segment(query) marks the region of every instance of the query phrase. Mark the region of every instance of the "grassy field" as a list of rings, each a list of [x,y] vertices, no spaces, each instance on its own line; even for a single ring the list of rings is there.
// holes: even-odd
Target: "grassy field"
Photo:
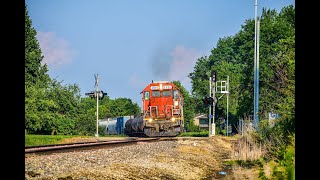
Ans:
[[[66,139],[77,138],[94,138],[94,136],[88,136],[70,135],[33,135],[27,134],[29,135],[25,135],[25,146],[37,146],[42,145],[57,144],[62,142],[66,140]],[[99,136],[102,137],[128,137],[124,135],[106,135],[104,136]]]
[[[41,145],[56,144],[63,140],[63,139],[75,137],[79,137],[78,136],[74,136],[70,135],[69,136],[61,135],[25,135],[25,146],[34,146]]]

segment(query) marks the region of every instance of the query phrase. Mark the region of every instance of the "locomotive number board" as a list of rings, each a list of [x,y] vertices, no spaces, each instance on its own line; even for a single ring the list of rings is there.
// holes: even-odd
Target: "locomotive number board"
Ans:
[[[166,85],[168,86],[163,86],[163,89],[172,89],[172,86],[170,85]]]
[[[167,85],[163,86],[163,89],[172,89],[172,86],[170,85]],[[159,86],[151,86],[150,89],[153,90],[159,90]]]
[[[159,88],[159,86],[151,86],[150,89],[153,90],[158,90]]]

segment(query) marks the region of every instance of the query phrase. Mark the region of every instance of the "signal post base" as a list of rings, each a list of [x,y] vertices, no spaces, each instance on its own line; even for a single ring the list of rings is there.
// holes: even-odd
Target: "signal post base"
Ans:
[[[215,136],[215,123],[212,123],[212,124],[211,128],[212,127],[211,131],[212,133],[208,136],[210,137]]]

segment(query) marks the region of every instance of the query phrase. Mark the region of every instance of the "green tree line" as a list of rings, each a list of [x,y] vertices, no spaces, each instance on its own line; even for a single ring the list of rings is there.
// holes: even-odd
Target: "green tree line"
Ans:
[[[294,178],[292,167],[294,167],[294,155],[295,129],[295,9],[293,5],[289,5],[282,8],[279,13],[275,10],[263,8],[261,16],[258,17],[260,21],[259,72],[259,127],[254,136],[257,140],[266,144],[269,157],[273,157],[279,159],[281,165],[289,169],[285,177]],[[208,95],[210,71],[217,71],[217,80],[226,80],[229,75],[230,86],[229,103],[229,122],[235,132],[239,118],[248,119],[249,115],[253,115],[254,78],[254,51],[255,19],[248,19],[242,25],[240,31],[233,35],[221,38],[218,41],[216,47],[212,48],[210,55],[198,58],[193,71],[189,74],[192,84],[192,98],[194,98],[194,106],[195,112],[207,113],[207,109],[202,105],[201,100]],[[215,120],[223,118],[226,119],[226,98],[222,98],[216,103]],[[281,118],[275,119],[275,125],[269,123],[268,116],[268,112],[279,113]],[[216,93],[216,97],[221,95]]]
[[[282,115],[282,119],[290,119],[294,129],[294,89],[295,83],[294,79],[295,67],[295,22],[294,24],[295,11],[293,6],[289,6],[283,8],[279,14],[274,10],[269,10],[263,9],[260,19],[260,31],[259,82],[259,116],[262,120],[268,118],[268,112],[276,112]],[[246,114],[253,114],[253,80],[254,34],[254,20],[249,19],[245,23],[237,34],[219,39],[216,47],[212,49],[209,57],[202,57],[197,60],[194,70],[189,75],[192,81],[192,93],[199,103],[197,104],[196,111],[201,112],[206,112],[201,103],[201,99],[208,95],[209,84],[208,80],[209,76],[208,72],[217,71],[217,80],[226,80],[228,75],[230,80],[229,111],[229,118],[231,122],[236,123],[238,119]],[[226,98],[222,98],[217,102],[218,113],[216,113],[217,117],[221,116],[225,116],[226,102]]]
[[[89,97],[81,97],[80,92],[80,87],[76,84],[70,84],[64,85],[56,79],[52,78],[47,74],[48,70],[47,65],[42,63],[44,56],[43,56],[36,36],[37,32],[32,26],[32,22],[28,14],[27,8],[25,5],[25,127],[26,133],[33,134],[40,134],[85,135],[93,135],[96,130],[96,99],[92,99]],[[99,120],[108,117],[114,117],[130,115],[138,115],[141,111],[137,103],[132,102],[132,100],[128,98],[123,98],[111,99],[106,95],[99,103]]]

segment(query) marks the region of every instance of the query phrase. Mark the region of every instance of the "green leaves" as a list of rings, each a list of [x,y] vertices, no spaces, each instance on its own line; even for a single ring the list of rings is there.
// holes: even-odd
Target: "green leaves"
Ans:
[[[184,114],[184,124],[186,128],[190,128],[187,130],[193,130],[196,128],[192,126],[193,124],[193,118],[195,114],[195,103],[194,99],[190,96],[188,91],[183,87],[180,81],[173,81],[174,84],[179,88],[184,100],[183,108]],[[191,129],[192,128],[194,129]]]
[[[260,84],[259,99],[259,109],[261,118],[266,118],[267,112],[276,110],[284,113],[286,111],[294,115],[294,92],[295,42],[294,17],[295,15],[293,6],[283,7],[279,15],[275,10],[268,10],[264,8],[260,20],[260,38],[259,75]],[[208,77],[204,74],[213,70],[217,72],[218,80],[226,80],[228,75],[230,79],[230,107],[229,112],[236,118],[246,113],[252,114],[253,108],[253,80],[254,38],[254,20],[249,19],[245,21],[240,30],[237,34],[219,39],[216,48],[212,48],[211,55],[207,58],[199,58],[193,72],[189,76],[192,81],[192,91],[195,97],[204,97],[208,95]],[[218,108],[225,111],[226,103],[223,97],[218,103]],[[198,108],[197,111],[202,111]],[[225,115],[221,114],[217,116]]]
[[[43,87],[45,87],[47,82],[49,81],[50,77],[46,74],[48,70],[46,65],[41,65],[41,61],[43,60],[43,55],[42,57],[41,51],[38,40],[36,38],[36,31],[32,26],[32,22],[28,14],[27,8],[25,6],[25,84],[28,85],[32,84],[37,83]]]
[[[36,38],[37,31],[32,26],[32,22],[28,14],[27,8],[25,6],[25,94],[25,127],[28,133],[49,134],[73,134],[75,123],[75,119],[77,119],[79,111],[80,89],[77,85],[70,85],[62,86],[61,83],[54,79],[51,79],[47,73],[48,69],[46,64],[42,65],[43,56],[42,55],[38,40]]]
[[[62,86],[59,81],[53,80],[48,83],[48,88],[39,87],[37,84],[33,85],[26,86],[25,107],[25,118],[26,128],[29,133],[41,133],[50,134],[54,130],[58,133],[63,134],[67,133],[62,129],[65,129],[61,123],[64,122],[70,127],[74,127],[74,122],[69,120],[78,117],[79,93],[80,89],[75,85],[70,85]],[[67,131],[70,132],[70,130]]]

